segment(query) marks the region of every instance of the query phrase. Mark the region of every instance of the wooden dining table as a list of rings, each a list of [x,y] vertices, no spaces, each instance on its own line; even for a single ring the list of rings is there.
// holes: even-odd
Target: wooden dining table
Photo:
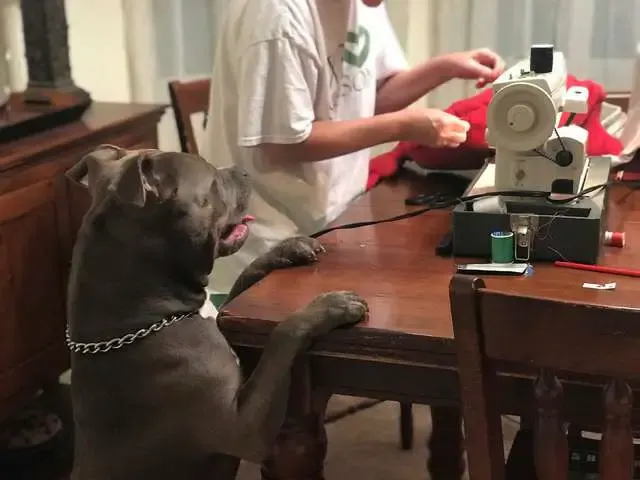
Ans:
[[[456,357],[450,312],[448,286],[456,264],[471,260],[436,255],[436,247],[451,228],[451,210],[432,210],[411,218],[350,229],[335,230],[321,237],[326,252],[316,264],[274,272],[225,306],[219,317],[220,326],[248,370],[254,366],[271,330],[288,315],[304,306],[320,293],[336,290],[353,290],[368,301],[370,312],[366,321],[352,328],[335,331],[318,341],[294,366],[287,417],[271,455],[262,468],[263,478],[273,480],[322,480],[327,441],[323,419],[328,400],[333,393],[430,405],[433,425],[428,445],[430,450],[429,473],[433,480],[460,478],[464,469]],[[557,267],[549,263],[535,262],[532,275],[524,277],[486,277],[487,287],[507,292],[614,306],[640,307],[640,279]],[[384,219],[419,209],[405,204],[405,199],[414,194],[444,192],[452,186],[443,176],[424,177],[403,171],[397,178],[385,181],[358,199],[334,224],[341,224]],[[609,188],[608,230],[626,232],[625,248],[603,247],[601,264],[640,268],[640,194],[631,187],[620,184]],[[570,420],[585,422],[600,410],[601,391],[578,382],[565,390],[566,404],[571,406]],[[530,378],[505,377],[501,382],[502,412],[520,415],[532,398]],[[595,290],[583,288],[583,282],[602,283],[616,282],[615,290]]]

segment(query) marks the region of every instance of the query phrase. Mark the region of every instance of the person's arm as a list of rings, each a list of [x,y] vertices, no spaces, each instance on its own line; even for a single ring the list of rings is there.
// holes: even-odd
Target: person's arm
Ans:
[[[309,134],[306,139],[299,143],[289,144],[282,144],[266,143],[259,146],[265,154],[271,161],[298,162],[308,162],[319,161],[344,155],[380,144],[402,140],[404,135],[405,115],[401,112],[393,112],[372,117],[345,121],[317,121],[313,123]]]
[[[390,76],[382,82],[377,91],[375,110],[376,114],[382,114],[397,111],[408,107],[432,90],[445,83],[451,78],[441,58],[435,58],[408,70],[398,72]]]
[[[385,7],[384,3],[375,10],[379,17],[379,26],[376,31],[376,35],[384,45],[377,58],[377,80],[378,84],[375,107],[375,114],[382,114],[396,111],[407,108],[429,92],[447,81],[451,78],[441,57],[426,61],[410,69],[405,53],[396,36]]]
[[[406,128],[410,128],[407,112],[398,112],[373,117],[343,121],[317,120],[314,110],[315,92],[319,76],[317,60],[306,50],[284,38],[252,45],[241,59],[239,87],[240,95],[238,122],[239,146],[260,149],[272,164],[283,162],[300,162],[319,161],[344,155],[380,144],[403,139]]]
[[[307,137],[301,142],[293,144],[263,144],[259,147],[271,162],[288,162],[293,163],[319,161],[343,155],[376,145],[401,140],[408,140],[435,147],[457,147],[466,140],[469,124],[452,115],[437,109],[411,108],[358,120],[342,121],[322,121],[314,122]]]

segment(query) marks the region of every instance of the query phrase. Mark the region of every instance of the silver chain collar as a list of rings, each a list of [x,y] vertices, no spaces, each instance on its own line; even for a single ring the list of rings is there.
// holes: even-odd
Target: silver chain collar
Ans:
[[[134,333],[129,333],[122,336],[105,341],[84,343],[78,342],[74,342],[71,338],[68,324],[66,330],[66,343],[69,350],[75,353],[86,354],[92,354],[105,353],[113,350],[117,350],[136,341],[144,338],[151,334],[159,331],[182,320],[192,316],[197,312],[190,312],[177,315],[172,315],[145,328],[140,329]]]

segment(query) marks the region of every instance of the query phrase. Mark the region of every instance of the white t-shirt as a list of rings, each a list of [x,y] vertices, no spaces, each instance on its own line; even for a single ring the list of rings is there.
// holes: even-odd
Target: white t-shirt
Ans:
[[[292,144],[305,141],[315,120],[348,120],[374,116],[377,83],[407,66],[405,56],[393,32],[384,4],[374,8],[365,6],[360,0],[229,0],[219,34],[212,83],[210,107],[202,154],[204,158],[222,168],[238,162],[249,174],[254,184],[249,213],[257,219],[250,226],[251,234],[245,246],[235,255],[217,261],[209,288],[219,292],[228,292],[238,275],[251,261],[283,239],[300,234],[311,234],[337,218],[366,187],[370,154],[368,149],[325,161],[288,163],[267,160],[256,147],[263,143]]]

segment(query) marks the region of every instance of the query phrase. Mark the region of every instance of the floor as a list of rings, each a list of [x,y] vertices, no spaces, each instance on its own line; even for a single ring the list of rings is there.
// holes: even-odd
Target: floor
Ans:
[[[414,406],[415,443],[412,451],[402,451],[399,447],[399,405],[393,402],[384,402],[328,425],[329,447],[326,464],[326,479],[366,478],[370,480],[427,480],[426,468],[427,454],[425,443],[430,427],[429,409],[425,406]],[[28,457],[16,464],[15,458],[10,463],[0,455],[0,480],[67,480],[67,471],[72,453],[72,435],[67,431],[54,451]],[[62,417],[68,421],[70,414],[68,388],[63,386],[53,400]],[[259,466],[243,463],[237,480],[260,480]],[[358,400],[350,397],[335,396],[330,403],[329,412],[340,410]],[[505,436],[511,439],[516,431],[513,421],[505,420]]]
[[[69,467],[72,461],[73,447],[73,433],[70,428],[65,428],[56,439],[54,447],[43,451],[20,455],[4,455],[0,450],[0,480],[68,480]],[[37,402],[36,407],[45,404],[49,406],[48,411],[55,411],[63,421],[64,425],[69,425],[71,420],[71,408],[68,385],[61,385],[57,392],[52,393],[49,397]]]

